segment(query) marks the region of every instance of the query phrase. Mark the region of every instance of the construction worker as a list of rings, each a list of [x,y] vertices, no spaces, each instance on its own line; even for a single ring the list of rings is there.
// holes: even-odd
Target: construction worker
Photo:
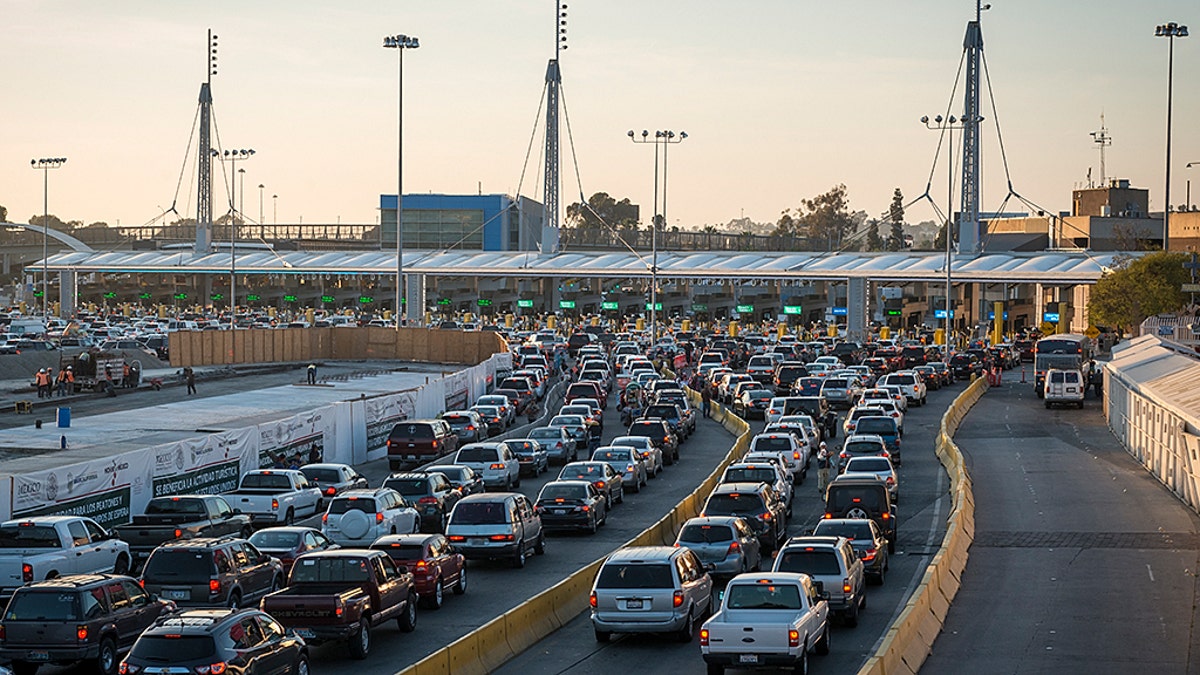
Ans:
[[[307,383],[310,385],[316,385],[316,377],[317,367],[315,363],[310,363],[307,367]]]
[[[123,364],[122,383],[122,388],[129,388],[133,386],[133,382],[131,365],[127,362]]]
[[[50,394],[50,377],[45,368],[41,368],[35,376],[35,383],[38,393],[38,398],[47,398]]]
[[[70,367],[61,370],[56,379],[57,393],[58,397],[63,397],[67,395],[67,390],[68,378],[71,372]]]

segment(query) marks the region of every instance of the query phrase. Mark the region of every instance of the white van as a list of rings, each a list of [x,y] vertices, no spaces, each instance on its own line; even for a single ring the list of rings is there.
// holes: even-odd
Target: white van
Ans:
[[[1049,408],[1056,404],[1072,404],[1082,409],[1084,405],[1084,399],[1087,383],[1081,371],[1077,370],[1068,370],[1050,369],[1046,372],[1044,387],[1044,407]]]
[[[44,320],[37,318],[14,318],[9,325],[8,332],[16,334],[24,337],[42,335],[47,332],[47,324]]]

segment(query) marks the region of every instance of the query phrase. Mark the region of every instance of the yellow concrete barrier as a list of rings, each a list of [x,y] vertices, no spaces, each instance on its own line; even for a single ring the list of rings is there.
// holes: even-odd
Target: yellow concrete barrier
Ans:
[[[859,675],[904,675],[917,673],[930,652],[960,585],[974,531],[974,502],[970,479],[960,451],[953,441],[953,435],[969,410],[987,389],[986,379],[977,379],[955,400],[943,416],[934,449],[950,478],[951,511],[947,518],[947,530],[940,547],[928,566],[920,584],[874,654],[859,671]]]
[[[505,614],[489,622],[474,631],[477,640],[479,659],[487,673],[497,668],[513,656],[507,637]]]
[[[540,597],[537,599],[528,601],[519,605],[503,615],[506,627],[506,635],[511,652],[516,655],[534,644],[544,636],[558,629],[562,625],[546,600]]]
[[[487,671],[479,659],[477,636],[472,632],[453,642],[446,647],[449,657],[449,671],[458,675],[486,675]]]
[[[440,675],[449,671],[450,667],[450,660],[448,648],[442,648],[410,667],[409,671],[416,675]]]

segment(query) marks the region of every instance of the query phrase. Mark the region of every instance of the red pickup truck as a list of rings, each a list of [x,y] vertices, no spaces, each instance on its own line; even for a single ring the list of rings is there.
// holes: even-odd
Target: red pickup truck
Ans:
[[[261,600],[260,608],[313,645],[333,641],[347,641],[352,659],[364,659],[370,653],[372,628],[394,618],[402,632],[410,632],[415,629],[418,597],[411,574],[398,568],[389,556],[381,551],[353,550],[334,550],[309,553],[298,557],[292,567],[287,588],[266,596]]]

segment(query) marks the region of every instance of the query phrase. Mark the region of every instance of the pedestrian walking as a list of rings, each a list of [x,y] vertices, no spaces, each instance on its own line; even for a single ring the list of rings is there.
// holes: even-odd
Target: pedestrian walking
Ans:
[[[307,381],[309,385],[316,385],[316,377],[317,367],[315,363],[310,363],[307,367]]]
[[[702,405],[703,417],[707,418],[711,418],[711,413],[712,395],[709,387],[705,386],[701,386],[702,392],[701,396],[702,400]]]
[[[829,479],[832,461],[832,456],[825,442],[820,442],[819,451],[817,456],[818,462],[818,490],[823,493],[829,484]]]
[[[191,395],[196,393],[195,378],[194,370],[190,367],[184,367],[184,375],[187,387],[187,394]]]
[[[50,382],[49,377],[45,368],[41,368],[35,375],[35,386],[36,384],[39,399],[49,397]]]

